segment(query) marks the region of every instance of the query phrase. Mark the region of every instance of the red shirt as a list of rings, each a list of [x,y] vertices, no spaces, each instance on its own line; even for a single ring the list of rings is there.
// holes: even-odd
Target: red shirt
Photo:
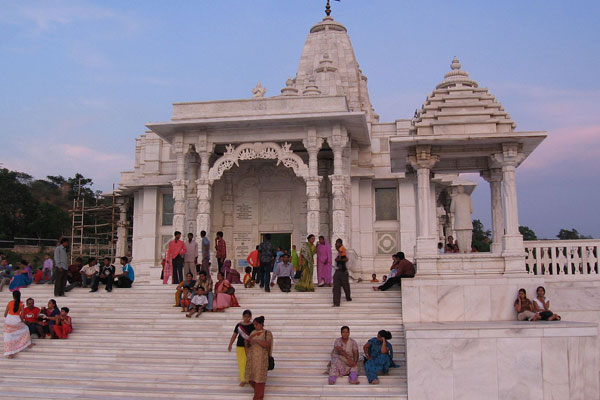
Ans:
[[[34,306],[33,308],[26,307],[24,310],[24,321],[29,322],[38,322],[38,314],[40,313],[40,309],[39,308]]]
[[[227,258],[226,257],[226,242],[221,238],[216,240],[215,248],[216,250],[216,258],[221,259]]]
[[[254,268],[259,267],[258,259],[259,257],[259,251],[257,250],[255,250],[251,252],[247,258],[247,262],[248,262],[250,266]]]
[[[171,240],[168,245],[167,258],[172,259],[176,258],[179,255],[183,257],[183,256],[186,252],[186,248],[185,243],[181,240]]]

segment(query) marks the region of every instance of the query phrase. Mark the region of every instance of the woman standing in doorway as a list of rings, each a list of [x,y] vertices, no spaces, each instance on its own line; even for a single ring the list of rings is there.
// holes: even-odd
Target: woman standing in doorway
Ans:
[[[300,263],[302,274],[299,282],[296,283],[295,288],[297,291],[314,292],[313,274],[314,268],[314,256],[316,252],[316,248],[314,244],[315,240],[315,236],[311,233],[307,238],[307,242],[303,246],[300,253]]]
[[[264,317],[261,316],[254,319],[253,323],[254,327],[254,331],[250,335],[245,344],[247,357],[246,369],[245,374],[245,378],[254,389],[254,395],[253,400],[262,400],[264,397],[265,386],[267,378],[267,374],[269,363],[269,357],[272,353],[273,343],[273,337],[270,331],[264,330]]]
[[[236,351],[240,381],[240,386],[244,386],[247,382],[245,375],[246,366],[247,360],[245,344],[250,335],[254,330],[254,326],[251,320],[252,314],[250,310],[245,310],[243,313],[243,319],[235,326],[234,331],[229,343],[228,351],[231,352],[233,344],[237,337]]]

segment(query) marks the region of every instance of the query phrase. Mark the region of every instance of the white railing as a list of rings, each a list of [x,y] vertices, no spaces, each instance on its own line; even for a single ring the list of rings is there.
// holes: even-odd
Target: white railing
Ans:
[[[555,240],[525,241],[526,259],[526,268],[528,273],[536,275],[598,275],[599,271],[600,255],[600,240],[596,239],[588,240]]]

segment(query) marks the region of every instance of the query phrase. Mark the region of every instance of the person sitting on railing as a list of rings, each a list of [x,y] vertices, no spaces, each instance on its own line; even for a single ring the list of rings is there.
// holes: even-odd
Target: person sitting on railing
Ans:
[[[560,321],[561,317],[558,315],[553,313],[549,308],[549,299],[545,295],[546,292],[544,286],[539,286],[536,291],[538,296],[534,300],[533,307],[534,305],[534,311],[539,315],[540,319],[550,321],[556,320]]]
[[[519,291],[517,299],[515,301],[514,306],[517,312],[517,319],[520,321],[526,321],[524,320],[532,321],[536,321],[540,319],[539,314],[535,313],[532,302],[526,297],[526,290],[522,288]]]

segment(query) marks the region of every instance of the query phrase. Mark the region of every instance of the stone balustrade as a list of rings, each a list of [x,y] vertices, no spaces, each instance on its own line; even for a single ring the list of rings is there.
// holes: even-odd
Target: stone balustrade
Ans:
[[[599,271],[600,255],[600,240],[596,239],[591,239],[587,240],[555,240],[525,241],[526,259],[525,261],[527,273],[535,275],[598,275]]]

